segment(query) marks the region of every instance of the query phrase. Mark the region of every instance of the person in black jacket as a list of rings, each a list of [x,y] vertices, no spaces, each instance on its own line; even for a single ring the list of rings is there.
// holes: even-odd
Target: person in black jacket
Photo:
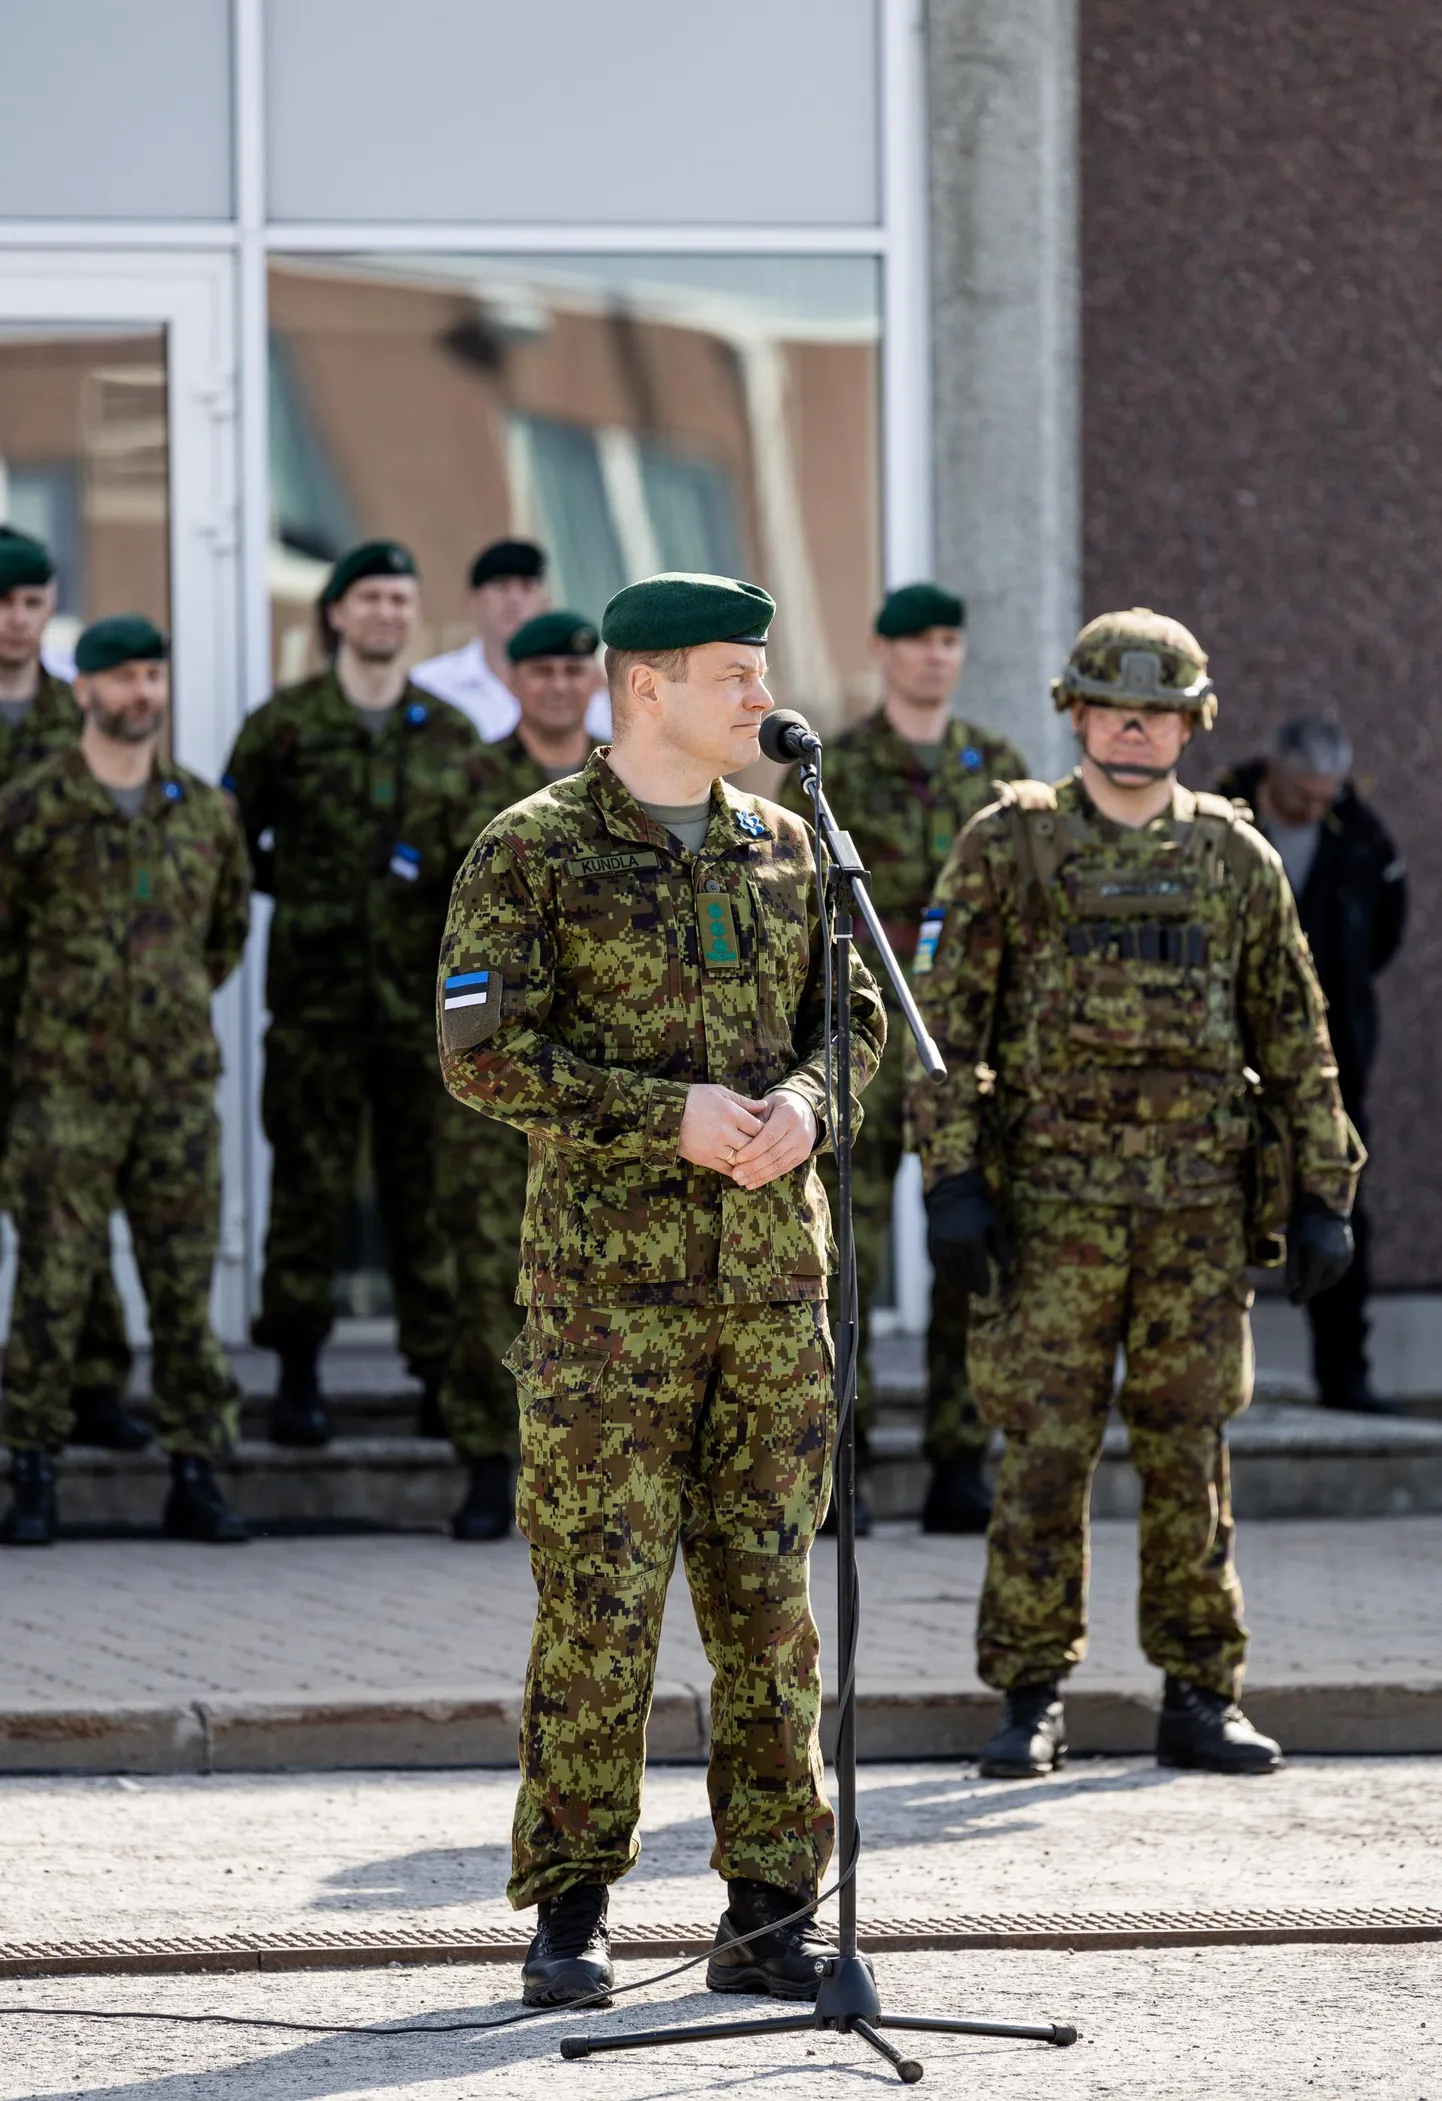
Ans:
[[[1367,1136],[1366,1088],[1380,1033],[1375,980],[1397,952],[1404,930],[1408,898],[1404,865],[1382,822],[1351,784],[1352,749],[1344,730],[1330,718],[1309,715],[1286,722],[1276,734],[1271,755],[1239,767],[1218,785],[1252,805],[1259,827],[1281,854],[1324,991],[1344,1104],[1365,1143]],[[1371,1413],[1395,1412],[1373,1393],[1367,1350],[1367,1301],[1371,1292],[1370,1231],[1366,1209],[1359,1200],[1352,1213],[1356,1257],[1341,1282],[1309,1303],[1314,1374],[1322,1406]]]

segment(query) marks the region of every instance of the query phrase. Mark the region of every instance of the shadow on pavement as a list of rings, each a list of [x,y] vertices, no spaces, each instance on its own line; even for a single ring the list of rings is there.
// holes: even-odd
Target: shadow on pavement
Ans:
[[[362,2035],[313,2036],[295,2047],[270,2050],[246,2061],[92,2084],[78,2068],[64,2084],[34,2088],[29,2101],[239,2101],[323,2101],[337,2095],[377,2097],[388,2088],[461,2081],[505,2067],[530,2065],[551,2055],[560,2074],[559,2038],[589,2019],[630,2028],[756,2017],[795,2009],[752,2000],[721,2002],[704,1990],[627,2006],[600,2016],[569,2014],[560,2010],[487,2036],[481,2032],[385,2037],[393,2022],[377,2022]],[[814,2060],[817,2044],[804,2035],[779,2037],[755,2069],[705,2067],[706,2091],[822,2069]],[[174,2037],[177,2056],[187,2049],[187,2038],[243,2031],[146,2022],[134,2024],[76,2022],[70,2026],[80,2045],[51,2043],[43,2056],[53,2065],[63,2050],[67,2064],[78,2064],[86,2030],[107,2029],[112,2047],[119,2034],[145,2035],[147,2055],[154,2055],[164,2034]],[[439,2026],[448,2021],[497,2019],[517,2009],[514,2000],[496,2004],[433,2009],[428,2018]],[[25,2021],[4,2022],[8,2042],[38,2060],[30,2041],[65,2025],[61,2020]],[[832,2069],[891,2083],[891,2075],[838,2057]],[[692,2059],[684,2085],[692,2088],[701,2069]],[[293,2018],[319,2019],[301,2006]],[[568,2087],[582,2076],[565,2069]],[[651,2061],[660,2064],[673,2054],[666,2051]]]
[[[1042,1828],[1042,1817],[1028,1811],[1075,1798],[1166,1789],[1180,1776],[1149,1765],[1087,1774],[1084,1767],[1070,1767],[1066,1778],[1011,1782],[928,1773],[925,1766],[886,1786],[864,1787],[859,1799],[864,1858],[923,1844],[1024,1834]],[[310,1908],[330,1912],[442,1909],[504,1900],[510,1848],[495,1843],[471,1848],[431,1848],[354,1865],[331,1875]],[[703,1875],[714,1837],[709,1816],[694,1816],[648,1829],[641,1860],[624,1885],[630,1890]]]

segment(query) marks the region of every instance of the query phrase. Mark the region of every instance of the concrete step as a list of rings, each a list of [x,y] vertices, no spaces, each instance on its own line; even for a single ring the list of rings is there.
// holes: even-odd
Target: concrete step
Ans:
[[[1258,1401],[1229,1427],[1235,1514],[1245,1518],[1362,1517],[1442,1511],[1442,1422],[1342,1414],[1278,1402]],[[920,1422],[902,1422],[894,1413],[884,1417],[872,1437],[874,1463],[868,1481],[874,1514],[885,1519],[918,1515],[930,1472],[921,1453]],[[1093,1486],[1093,1518],[1136,1518],[1140,1504],[1140,1482],[1130,1462],[1126,1427],[1116,1418],[1108,1423]],[[994,1439],[989,1468],[994,1473],[1001,1441]]]
[[[1343,1415],[1264,1401],[1230,1427],[1235,1508],[1244,1518],[1365,1517],[1442,1511],[1442,1423]],[[237,1506],[259,1525],[429,1527],[445,1524],[463,1494],[466,1476],[446,1443],[402,1435],[341,1435],[322,1451],[297,1451],[247,1436],[222,1476]],[[61,1507],[66,1529],[154,1527],[164,1498],[166,1463],[161,1453],[117,1454],[76,1447],[61,1461]],[[915,1518],[928,1485],[918,1413],[909,1418],[895,1412],[876,1429],[869,1489],[874,1512],[882,1518]],[[1125,1426],[1113,1421],[1107,1429],[1093,1489],[1093,1514],[1097,1519],[1135,1517],[1140,1485],[1130,1464]]]

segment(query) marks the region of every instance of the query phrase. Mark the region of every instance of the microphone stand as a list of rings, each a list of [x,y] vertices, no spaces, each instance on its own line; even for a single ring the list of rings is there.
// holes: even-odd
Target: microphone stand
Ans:
[[[839,1698],[836,1755],[838,1826],[847,1855],[839,1883],[838,1957],[826,1962],[814,2008],[804,2013],[634,2032],[612,2036],[568,2035],[561,2040],[561,2055],[570,2060],[614,2051],[820,2030],[857,2035],[894,2067],[903,2084],[923,2079],[921,2062],[904,2056],[878,2031],[883,2028],[1042,2042],[1065,2048],[1077,2040],[1077,2029],[1065,2024],[1019,2024],[892,2014],[881,2008],[871,1963],[858,1949],[857,1880],[861,1835],[856,1814],[856,1712],[859,1599],[855,1521],[856,1463],[855,1407],[860,1346],[852,1192],[851,965],[855,915],[864,923],[931,1081],[943,1081],[947,1070],[916,1005],[867,890],[868,873],[849,833],[841,830],[821,788],[821,744],[812,738],[800,763],[799,776],[813,803],[818,844],[816,878],[824,923],[830,906],[836,1071],[833,1147],[837,1165],[839,1278],[835,1360],[836,1431],[833,1494],[837,1509]],[[825,1041],[833,1041],[833,1015],[825,1016]]]

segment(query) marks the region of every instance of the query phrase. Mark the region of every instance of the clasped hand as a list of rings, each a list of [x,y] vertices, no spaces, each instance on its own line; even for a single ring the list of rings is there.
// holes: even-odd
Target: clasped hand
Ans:
[[[689,1088],[678,1141],[680,1157],[726,1176],[746,1190],[759,1189],[804,1162],[814,1150],[819,1130],[814,1112],[802,1096],[782,1088],[755,1102],[722,1085],[698,1084]]]

